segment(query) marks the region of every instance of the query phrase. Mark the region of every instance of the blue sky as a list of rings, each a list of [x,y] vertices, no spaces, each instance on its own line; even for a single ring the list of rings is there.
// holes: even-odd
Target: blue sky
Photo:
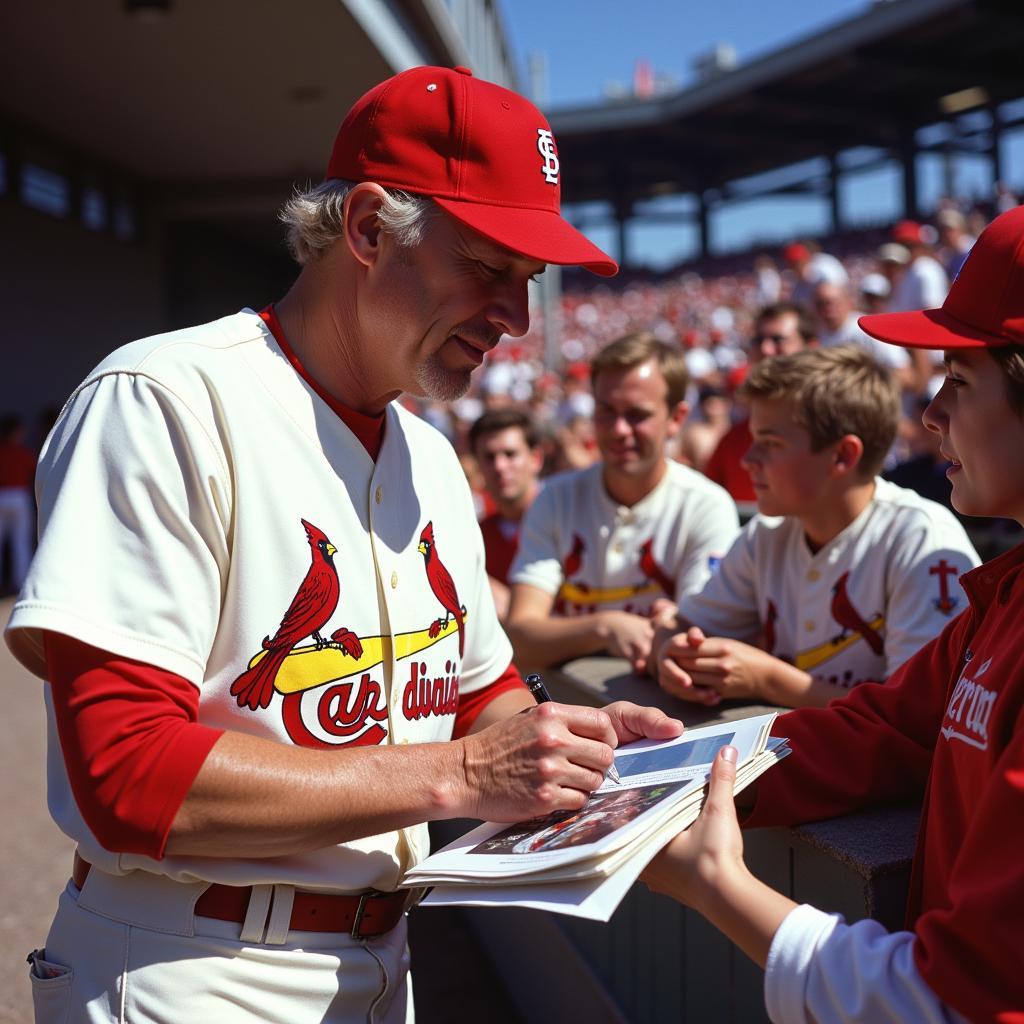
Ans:
[[[692,0],[590,0],[578,5],[564,0],[499,0],[506,28],[519,62],[521,90],[529,90],[526,62],[530,53],[543,53],[547,60],[547,109],[601,102],[610,82],[630,87],[638,60],[648,60],[656,74],[670,75],[683,86],[693,81],[692,60],[722,42],[732,45],[741,64],[867,10],[868,0],[722,0],[697,3]],[[827,229],[827,210],[824,200],[791,196],[728,206],[712,217],[712,244],[727,249]],[[841,206],[854,219],[871,220],[900,217],[900,180],[896,169],[883,169],[856,177],[848,176],[841,190]],[[630,244],[635,261],[658,267],[673,264],[696,248],[696,230],[680,224],[660,226],[637,225],[631,232]],[[990,186],[987,166],[981,161],[959,161],[956,171],[958,188],[979,193]],[[935,200],[941,187],[938,159],[930,157],[921,161],[919,186],[923,205]],[[1019,184],[1024,157],[1024,139],[1010,140],[1006,154],[1010,181]],[[614,230],[587,226],[587,233],[599,244],[615,250]]]

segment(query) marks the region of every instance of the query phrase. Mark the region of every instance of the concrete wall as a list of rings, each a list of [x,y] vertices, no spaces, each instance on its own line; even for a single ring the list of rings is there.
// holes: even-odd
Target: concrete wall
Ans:
[[[41,410],[61,403],[93,365],[119,343],[164,329],[165,319],[158,239],[150,237],[137,242],[124,242],[22,206],[9,199],[0,199],[0,359],[0,412],[16,412],[26,416],[32,429]]]
[[[0,415],[13,411],[26,416],[34,442],[39,415],[47,408],[60,406],[89,370],[111,350],[135,338],[214,319],[248,305],[259,308],[283,295],[298,272],[281,242],[274,247],[265,228],[256,239],[229,225],[176,224],[153,228],[140,241],[124,242],[0,198],[0,355]]]

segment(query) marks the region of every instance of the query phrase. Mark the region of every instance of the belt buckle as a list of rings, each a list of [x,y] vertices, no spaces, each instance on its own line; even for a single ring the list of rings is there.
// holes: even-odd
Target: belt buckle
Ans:
[[[365,912],[368,899],[381,894],[379,891],[371,889],[359,895],[359,899],[350,934],[351,939],[362,941],[364,937],[360,932],[360,928]]]

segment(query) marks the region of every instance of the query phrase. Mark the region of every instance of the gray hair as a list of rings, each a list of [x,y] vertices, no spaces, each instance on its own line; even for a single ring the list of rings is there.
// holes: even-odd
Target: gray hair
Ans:
[[[345,199],[356,183],[335,177],[303,191],[298,188],[279,213],[279,219],[286,225],[289,250],[298,263],[303,264],[319,255],[343,235],[343,211]],[[429,221],[437,214],[438,209],[429,198],[385,187],[386,197],[377,214],[383,229],[390,233],[400,247],[412,247],[419,244]]]

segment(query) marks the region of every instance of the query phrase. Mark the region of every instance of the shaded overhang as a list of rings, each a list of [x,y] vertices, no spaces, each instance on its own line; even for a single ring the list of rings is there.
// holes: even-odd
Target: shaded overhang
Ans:
[[[162,199],[216,197],[217,202],[262,207],[265,194],[277,202],[293,181],[320,179],[340,120],[355,99],[371,85],[413,64],[465,64],[469,59],[443,0],[220,0],[170,0],[165,14],[132,15],[125,0],[34,2],[6,2],[0,11],[0,142],[21,161],[54,162],[64,172],[132,177]]]

